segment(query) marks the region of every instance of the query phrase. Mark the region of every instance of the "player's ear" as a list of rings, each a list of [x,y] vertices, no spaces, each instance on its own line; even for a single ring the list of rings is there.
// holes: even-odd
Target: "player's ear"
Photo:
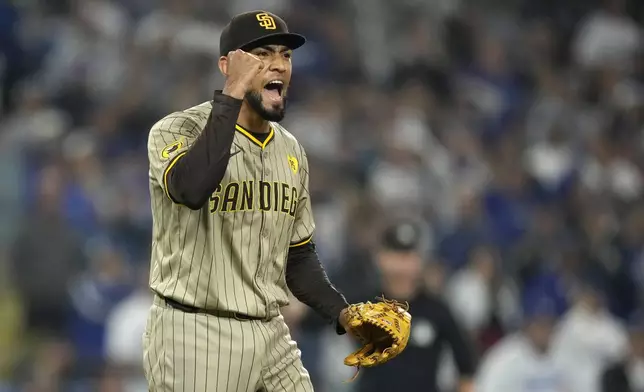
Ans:
[[[228,72],[228,60],[226,56],[221,56],[218,61],[218,66],[222,75],[227,76]]]

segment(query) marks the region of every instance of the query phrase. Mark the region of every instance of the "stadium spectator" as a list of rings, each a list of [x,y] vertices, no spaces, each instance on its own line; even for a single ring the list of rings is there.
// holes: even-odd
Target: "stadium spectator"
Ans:
[[[480,372],[477,376],[476,387],[476,392],[507,392],[536,390],[551,392],[574,390],[567,377],[566,369],[555,361],[551,348],[553,328],[555,324],[555,310],[551,301],[541,293],[536,292],[525,296],[523,307],[523,325],[520,331],[506,336],[494,347],[489,351],[481,364]]]
[[[600,392],[635,392],[644,389],[644,326],[641,314],[638,313],[629,319],[629,341],[628,350],[623,359],[606,366],[600,376]]]
[[[465,328],[470,332],[472,340],[478,343],[480,351],[484,351],[496,342],[505,332],[510,330],[516,325],[518,314],[518,304],[515,298],[518,294],[516,288],[501,274],[499,257],[493,248],[481,246],[472,250],[470,260],[467,266],[453,275],[445,294],[446,299]]]
[[[553,343],[553,352],[555,357],[565,368],[576,390],[581,390],[591,392],[599,392],[601,370],[608,364],[616,361],[625,355],[627,348],[627,336],[626,331],[615,317],[609,313],[605,305],[604,292],[599,284],[588,277],[582,282],[572,306],[562,318],[558,326]]]

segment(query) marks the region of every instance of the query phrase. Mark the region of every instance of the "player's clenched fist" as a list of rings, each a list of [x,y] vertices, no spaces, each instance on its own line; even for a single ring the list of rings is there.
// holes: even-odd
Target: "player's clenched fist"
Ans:
[[[264,63],[256,56],[240,49],[229,52],[224,63],[220,65],[226,78],[225,86],[222,92],[225,94],[238,99],[243,99],[245,95],[252,87],[252,83],[254,79],[261,71],[264,67]]]

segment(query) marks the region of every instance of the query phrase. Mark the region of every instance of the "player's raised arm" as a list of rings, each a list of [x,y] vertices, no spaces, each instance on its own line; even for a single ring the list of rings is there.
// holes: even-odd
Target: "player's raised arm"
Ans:
[[[212,109],[204,129],[192,143],[188,139],[184,144],[166,154],[163,173],[160,183],[168,195],[174,202],[195,210],[199,209],[204,205],[221,181],[225,173],[230,156],[230,151],[235,131],[235,127],[245,94],[251,87],[251,82],[263,67],[262,61],[253,55],[240,50],[236,50],[219,59],[220,70],[226,77],[226,83],[222,91],[216,91],[213,100]],[[182,123],[168,119],[160,124],[156,132],[170,134],[177,132],[175,128]],[[183,127],[190,127],[189,123]]]

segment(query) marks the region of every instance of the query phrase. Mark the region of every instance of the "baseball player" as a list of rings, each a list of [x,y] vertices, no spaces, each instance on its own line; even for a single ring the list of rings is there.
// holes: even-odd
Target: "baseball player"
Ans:
[[[312,391],[311,381],[301,362],[299,352],[280,313],[280,308],[288,304],[288,292],[318,312],[342,334],[347,330],[347,301],[331,284],[316,255],[313,237],[315,227],[308,188],[309,171],[306,153],[296,139],[278,124],[284,115],[291,74],[291,53],[306,42],[304,37],[290,32],[282,19],[270,12],[257,11],[236,15],[221,33],[219,67],[226,80],[223,89],[215,92],[212,100],[166,116],[151,128],[148,145],[150,189],[153,224],[150,284],[155,296],[143,338],[145,371],[150,391],[205,391],[228,392]]]

